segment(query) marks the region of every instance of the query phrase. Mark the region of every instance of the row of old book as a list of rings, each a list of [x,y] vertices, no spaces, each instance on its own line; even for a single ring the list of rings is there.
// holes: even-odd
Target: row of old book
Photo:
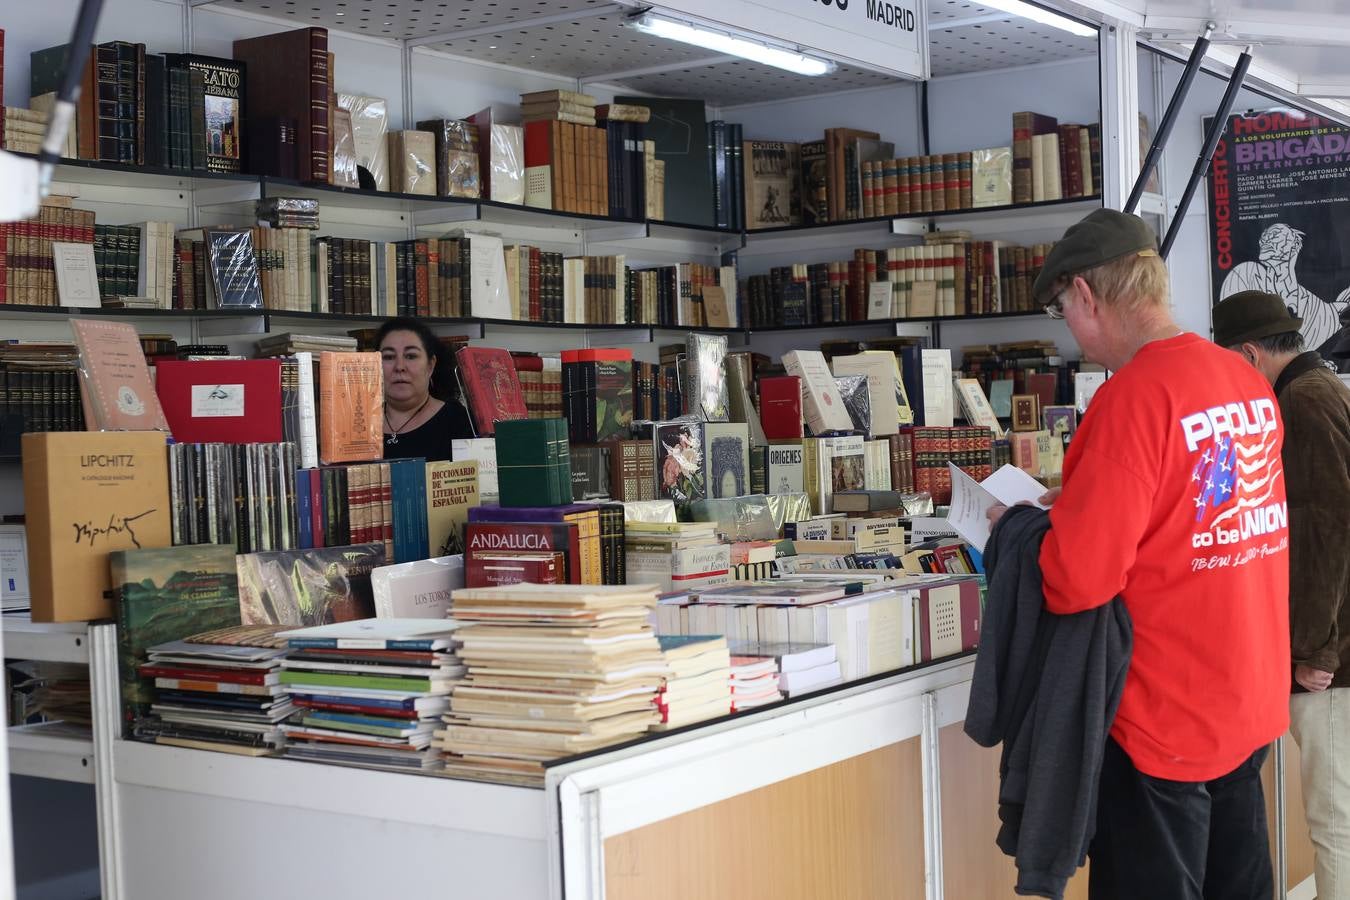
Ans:
[[[752,328],[911,318],[966,316],[1035,311],[1030,289],[1052,244],[1021,247],[998,241],[979,241],[938,233],[919,246],[875,250],[860,249],[847,261],[774,267],[768,274],[748,277],[743,288],[746,324]]]

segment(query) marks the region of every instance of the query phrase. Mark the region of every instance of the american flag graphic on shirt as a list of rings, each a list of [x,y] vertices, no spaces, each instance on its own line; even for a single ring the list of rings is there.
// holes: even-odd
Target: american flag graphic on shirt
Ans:
[[[1278,432],[1272,428],[1260,434],[1238,436],[1223,434],[1203,448],[1192,474],[1192,486],[1195,491],[1196,522],[1212,528],[1225,524],[1245,511],[1262,507],[1273,496],[1282,473],[1282,464],[1277,448]]]

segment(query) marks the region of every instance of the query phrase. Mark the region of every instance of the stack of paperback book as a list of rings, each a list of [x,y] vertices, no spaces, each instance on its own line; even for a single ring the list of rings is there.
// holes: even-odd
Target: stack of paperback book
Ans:
[[[280,679],[298,710],[285,727],[288,757],[379,769],[420,771],[438,768],[441,760],[431,746],[435,721],[446,711],[451,690],[464,671],[453,651],[455,623],[444,620],[410,619],[367,619],[280,632],[290,646]]]
[[[138,669],[143,678],[154,678],[155,696],[148,716],[136,722],[135,737],[164,744],[256,756],[273,754],[283,742],[281,724],[295,710],[279,680],[280,663],[285,651],[271,635],[276,629],[231,627],[153,646],[148,650],[148,662]]]
[[[627,522],[625,528],[625,561],[629,578],[654,583],[664,592],[680,590],[699,590],[731,583],[731,547],[718,541],[715,522]]]
[[[651,585],[517,585],[455,591],[452,601],[452,616],[463,625],[457,634],[463,645],[460,654],[469,667],[468,679],[454,693],[444,729],[437,732],[437,746],[449,753],[445,773],[459,777],[541,784],[546,761],[588,751],[642,734],[660,719],[654,701],[667,667],[647,619],[657,604],[657,592]]]
[[[660,723],[652,726],[652,730],[666,730],[729,714],[731,710],[730,679],[730,656],[725,637],[700,635],[696,636],[662,636],[657,638],[670,673],[663,682],[656,701],[661,717]]]
[[[731,712],[739,712],[780,701],[783,697],[779,687],[779,673],[777,661],[771,657],[745,656],[731,656],[730,662]]]

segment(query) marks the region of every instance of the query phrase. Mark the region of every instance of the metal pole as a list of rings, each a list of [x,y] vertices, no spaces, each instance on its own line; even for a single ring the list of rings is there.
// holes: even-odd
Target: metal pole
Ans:
[[[83,74],[92,47],[95,31],[102,11],[103,0],[82,0],[72,32],[69,54],[64,75],[38,157],[39,167],[39,193],[43,198],[49,193],[55,167],[60,160],[69,130],[74,125]]]
[[[1197,162],[1160,248],[1160,257],[1166,259],[1199,184],[1208,171],[1218,142],[1226,127],[1228,118],[1251,62],[1251,45],[1248,45],[1238,59],[1215,117],[1207,134],[1201,156]]]
[[[1199,70],[1210,42],[1209,38],[1215,27],[1214,22],[1208,22],[1202,36],[1194,45],[1181,77],[1155,134],[1136,181],[1122,211],[1133,214],[1142,196],[1148,179],[1157,165],[1176,119],[1188,94],[1195,76]]]

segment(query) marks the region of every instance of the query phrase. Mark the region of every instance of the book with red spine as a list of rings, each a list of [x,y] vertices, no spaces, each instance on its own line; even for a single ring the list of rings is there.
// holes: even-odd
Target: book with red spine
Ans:
[[[160,666],[152,664],[143,664],[138,669],[138,673],[145,678],[158,678],[191,680],[218,683],[256,685],[267,685],[279,683],[276,671],[260,671],[203,667],[171,666]]]
[[[520,383],[510,353],[504,349],[479,347],[462,347],[456,353],[459,376],[479,436],[493,436],[496,422],[529,418]]]
[[[565,568],[564,554],[560,552],[549,553],[535,552],[485,552],[468,555],[465,564],[465,586],[471,588],[525,583],[542,584],[561,584]]]

